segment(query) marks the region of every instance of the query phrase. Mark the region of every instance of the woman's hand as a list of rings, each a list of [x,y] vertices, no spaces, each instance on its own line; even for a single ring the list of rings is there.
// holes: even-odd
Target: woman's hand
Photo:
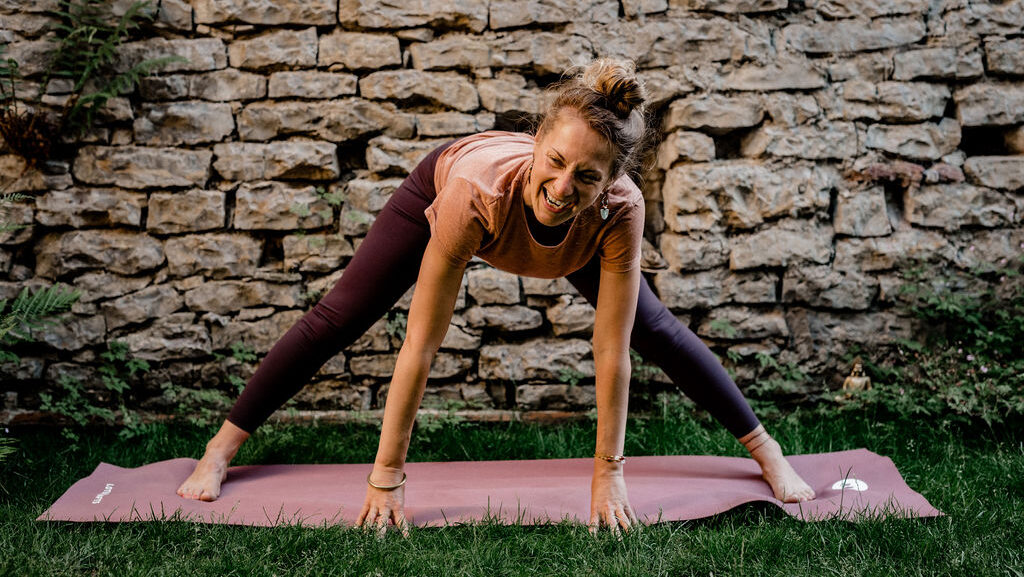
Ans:
[[[596,535],[601,526],[608,526],[614,535],[621,536],[620,530],[629,532],[633,527],[639,527],[637,519],[629,503],[621,463],[609,463],[598,460],[595,464],[595,470],[592,478],[591,497],[590,533]]]
[[[593,342],[596,377],[597,432],[595,446],[595,455],[619,455],[623,454],[631,369],[629,355],[630,332],[634,320],[640,280],[639,268],[622,274],[601,269]],[[629,530],[638,523],[629,503],[623,475],[624,462],[615,460],[610,461],[595,456],[592,484],[590,529],[595,535],[602,525],[607,525],[616,536],[621,536],[620,530]]]
[[[376,528],[380,538],[386,534],[388,524],[392,523],[401,530],[403,537],[409,537],[409,524],[404,514],[404,484],[394,489],[379,489],[368,485],[364,504],[356,523],[356,527]],[[402,482],[404,475],[401,470],[395,469],[375,467],[369,479],[375,484],[386,487],[396,485]]]
[[[400,349],[385,405],[378,450],[364,504],[356,523],[357,526],[374,526],[383,537],[389,522],[400,528],[404,536],[408,536],[409,528],[404,513],[404,487],[400,486],[405,478],[403,471],[416,414],[423,395],[433,358],[444,339],[460,290],[465,264],[452,262],[433,236],[425,249],[407,320],[406,336]],[[372,485],[395,488],[381,490]]]

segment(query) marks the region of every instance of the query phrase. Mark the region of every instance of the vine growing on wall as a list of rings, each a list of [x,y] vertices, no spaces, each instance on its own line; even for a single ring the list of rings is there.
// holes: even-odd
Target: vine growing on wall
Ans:
[[[120,17],[113,16],[109,0],[60,0],[58,10],[48,13],[56,19],[56,46],[34,94],[24,99],[18,92],[25,85],[19,63],[11,57],[0,61],[0,133],[11,149],[27,161],[26,169],[49,159],[54,145],[61,136],[79,137],[94,124],[97,113],[111,99],[132,89],[139,79],[170,62],[183,60],[177,56],[146,59],[123,71],[117,71],[118,49],[144,22],[153,20],[155,13],[149,0],[134,1]],[[63,81],[67,86],[66,100],[55,110],[45,105],[44,96],[54,87],[54,81]],[[0,45],[0,53],[7,47]]]

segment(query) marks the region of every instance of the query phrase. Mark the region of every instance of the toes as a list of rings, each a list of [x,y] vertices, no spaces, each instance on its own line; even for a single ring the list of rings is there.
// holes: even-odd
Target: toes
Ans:
[[[213,485],[208,485],[202,482],[202,479],[193,480],[191,477],[176,490],[176,494],[183,498],[204,501],[208,502],[216,500],[219,496],[220,490],[219,484]]]
[[[805,486],[793,491],[784,491],[784,498],[779,499],[784,502],[789,503],[805,502],[814,499],[816,495],[814,491],[809,486]]]

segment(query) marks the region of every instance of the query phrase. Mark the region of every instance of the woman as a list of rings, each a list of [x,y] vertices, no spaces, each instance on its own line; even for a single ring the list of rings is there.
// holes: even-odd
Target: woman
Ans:
[[[591,525],[627,529],[636,522],[623,484],[623,452],[630,367],[629,346],[654,363],[738,437],[758,463],[777,498],[791,502],[813,498],[813,491],[797,476],[712,353],[659,302],[641,278],[639,266],[644,209],[641,192],[626,175],[636,166],[646,132],[643,89],[630,64],[598,59],[556,87],[556,96],[535,137],[493,131],[463,138],[435,150],[424,159],[389,200],[335,287],[274,346],[253,376],[191,476],[177,490],[181,497],[216,500],[230,461],[250,434],[339,350],[357,339],[416,281],[407,328],[387,398],[377,456],[368,480],[366,500],[357,523],[404,526],[404,464],[413,424],[433,358],[448,328],[466,263],[475,255],[510,273],[548,278],[564,276],[595,306],[594,350],[598,417],[591,505]]]

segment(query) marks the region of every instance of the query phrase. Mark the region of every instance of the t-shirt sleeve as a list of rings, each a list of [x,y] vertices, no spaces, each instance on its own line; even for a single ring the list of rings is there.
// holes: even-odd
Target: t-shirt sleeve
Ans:
[[[641,262],[641,246],[644,228],[645,207],[641,196],[638,200],[618,210],[609,224],[607,231],[601,240],[598,251],[602,270],[613,272],[627,272],[639,267]]]
[[[481,247],[489,236],[489,216],[491,211],[473,183],[463,178],[456,177],[450,179],[438,193],[433,203],[425,209],[425,215],[429,223],[431,234],[439,243],[443,251],[454,261],[468,263]]]

